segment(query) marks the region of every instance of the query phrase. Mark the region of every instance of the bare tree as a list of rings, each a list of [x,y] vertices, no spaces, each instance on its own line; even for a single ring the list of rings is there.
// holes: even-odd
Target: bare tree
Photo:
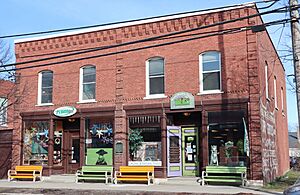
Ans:
[[[0,79],[9,80],[10,80],[14,81],[15,77],[15,72],[13,71],[8,70],[14,67],[7,68],[1,66],[3,65],[16,63],[14,62],[16,61],[15,54],[13,44],[10,40],[2,39],[0,39],[0,70],[7,70],[7,72],[1,73],[0,74]]]
[[[16,81],[15,75],[15,71],[10,71],[5,68],[6,67],[2,67],[2,65],[11,64],[15,63],[15,56],[13,47],[11,41],[3,39],[0,39],[0,70],[7,70],[4,72],[0,73],[0,127],[8,123],[8,117],[7,110],[15,103],[16,103],[15,93],[17,89],[15,81]]]
[[[0,39],[0,70],[5,72],[0,72],[0,127],[6,124],[8,124],[14,121],[14,117],[10,111],[16,112],[18,106],[25,98],[27,94],[29,85],[27,83],[23,84],[20,88],[20,75],[15,74],[15,71],[10,70],[14,68],[13,66],[6,68],[1,65],[14,64],[16,61],[14,47],[13,43],[10,40]]]

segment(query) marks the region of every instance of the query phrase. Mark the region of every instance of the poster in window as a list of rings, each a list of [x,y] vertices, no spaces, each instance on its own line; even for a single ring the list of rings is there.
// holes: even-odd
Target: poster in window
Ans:
[[[112,124],[110,123],[92,123],[90,126],[89,131],[91,139],[91,146],[89,147],[96,148],[112,148],[113,146],[113,131]],[[88,143],[90,143],[90,141],[85,141]],[[89,138],[88,140],[90,140]]]
[[[87,151],[86,161],[86,165],[97,165],[99,166],[112,165],[113,162],[112,157],[113,155],[112,148],[88,148]]]

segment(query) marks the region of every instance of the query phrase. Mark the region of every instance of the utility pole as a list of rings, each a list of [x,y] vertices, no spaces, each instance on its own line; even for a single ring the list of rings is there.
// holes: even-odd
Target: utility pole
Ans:
[[[298,112],[298,130],[297,128],[298,135],[300,134],[299,130],[300,122],[300,88],[299,90],[300,84],[300,62],[299,64],[300,56],[300,38],[299,23],[298,19],[299,17],[298,4],[298,0],[289,0],[290,10],[291,25],[292,45],[293,58],[294,66],[294,70],[296,89],[297,110]],[[299,136],[298,138],[298,142],[300,142]]]

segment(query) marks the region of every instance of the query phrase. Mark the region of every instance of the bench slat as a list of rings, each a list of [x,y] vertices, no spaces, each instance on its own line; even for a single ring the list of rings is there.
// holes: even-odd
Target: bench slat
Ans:
[[[225,176],[225,175],[220,176],[216,176],[208,175],[209,176],[204,176],[205,180],[207,178],[237,178],[241,179],[241,176],[233,176],[229,175]]]
[[[218,182],[241,182],[241,180],[239,179],[225,179],[227,180],[223,179],[224,180],[220,179],[205,179],[205,181]]]
[[[131,181],[148,181],[148,178],[118,178],[118,180],[119,180],[128,181],[126,180]]]

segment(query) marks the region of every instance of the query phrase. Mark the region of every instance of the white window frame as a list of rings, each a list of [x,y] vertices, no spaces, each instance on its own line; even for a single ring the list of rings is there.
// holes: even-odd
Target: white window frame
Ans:
[[[269,102],[270,101],[269,96],[269,91],[268,76],[268,65],[266,61],[265,66],[265,92],[266,98]]]
[[[83,100],[83,69],[89,67],[95,67],[95,97],[96,95],[96,82],[97,78],[96,80],[97,75],[96,72],[97,72],[96,70],[96,66],[92,65],[87,65],[80,68],[80,73],[79,88],[79,102],[76,103],[85,103],[96,102],[96,99],[93,99]]]
[[[204,94],[222,93],[222,69],[221,52],[217,51],[208,51],[201,53],[199,56],[199,85],[200,91],[199,95]],[[220,81],[219,86],[220,84],[220,89],[214,90],[204,90],[203,87],[203,74],[206,73],[211,73],[209,72],[213,73],[214,72],[219,72],[220,76]],[[212,71],[203,71],[203,55],[210,52],[213,52],[218,53],[219,57],[219,70],[217,71],[216,70]]]
[[[284,108],[284,91],[282,90],[284,90],[282,86],[281,88],[281,107],[283,115],[285,111]]]
[[[53,71],[49,70],[44,70],[40,72],[39,71],[38,78],[38,90],[37,105],[35,106],[48,106],[55,105],[52,103],[53,101],[53,79],[52,82],[52,101],[51,103],[46,103],[42,103],[42,76],[43,72],[52,72],[52,76],[54,76],[53,73]]]
[[[1,118],[3,117],[5,119],[4,122],[0,120],[0,126],[5,127],[7,127],[8,120],[7,116],[8,118],[8,111],[7,113],[8,109],[7,107],[8,105],[8,99],[4,97],[0,97],[0,100],[4,100],[3,101],[4,103],[3,105],[2,101],[0,101],[0,119]],[[3,115],[4,113],[4,116]]]
[[[277,95],[277,79],[275,75],[274,77],[274,105],[276,110],[278,110],[278,103],[277,100],[278,102]]]
[[[162,59],[163,60],[164,70],[164,93],[166,89],[165,74],[165,59],[162,57],[151,57],[153,58],[149,58],[146,62],[146,97],[143,98],[146,99],[153,99],[160,98],[164,98],[168,97],[164,94],[166,93],[158,94],[150,94],[150,77],[149,72],[150,72],[149,70],[150,60]]]

